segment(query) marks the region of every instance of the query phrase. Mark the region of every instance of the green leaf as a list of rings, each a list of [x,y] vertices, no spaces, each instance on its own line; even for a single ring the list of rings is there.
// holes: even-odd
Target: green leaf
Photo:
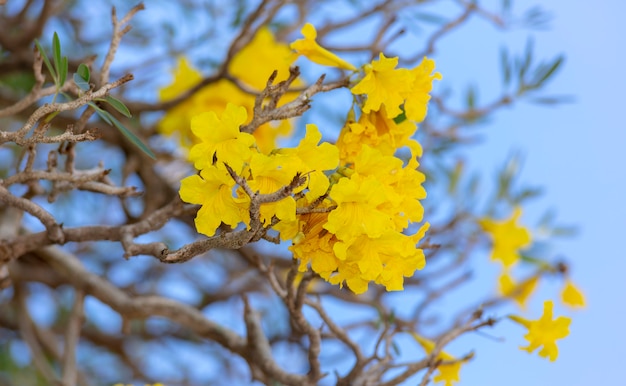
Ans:
[[[90,80],[90,71],[88,66],[83,63],[82,63],[78,66],[77,73],[84,81],[88,83]]]
[[[520,80],[522,80],[530,67],[532,60],[532,55],[534,43],[534,39],[530,38],[528,38],[525,50],[524,58],[519,69],[520,76]]]
[[[73,73],[73,79],[75,83],[81,90],[85,92],[89,90],[90,88],[88,81],[87,81],[77,73]]]
[[[564,59],[563,55],[559,55],[546,70],[542,71],[544,73],[537,72],[536,76],[537,76],[536,84],[540,85],[544,83],[546,81],[558,70],[562,63],[563,63]]]
[[[427,23],[430,23],[438,25],[444,24],[447,20],[442,16],[436,14],[430,13],[421,12],[414,15],[415,19],[420,20]]]
[[[554,105],[562,103],[568,103],[573,102],[573,98],[570,96],[565,95],[563,96],[541,97],[535,98],[528,100],[532,103],[540,104],[545,105]]]
[[[129,110],[124,104],[123,102],[113,96],[107,95],[104,100],[108,103],[119,112],[125,116],[129,118],[132,117],[132,116]]]
[[[511,78],[511,67],[508,56],[508,51],[506,47],[502,47],[501,50],[501,67],[503,78],[503,82],[505,86],[508,86],[510,82]]]
[[[477,96],[475,87],[471,84],[468,88],[466,98],[466,103],[469,110],[473,110],[475,109]]]
[[[56,83],[56,75],[54,69],[47,56],[43,48],[37,39],[35,39],[35,43],[38,50],[45,64],[51,75],[55,81]]]
[[[68,59],[65,55],[61,60],[61,65],[59,75],[60,79],[59,83],[61,87],[65,82],[67,78],[68,68]]]
[[[540,188],[526,188],[521,191],[521,192],[517,194],[517,196],[513,198],[513,201],[517,204],[530,199],[535,198],[543,194],[543,190]]]
[[[24,96],[31,91],[35,83],[35,78],[32,72],[16,72],[12,73],[9,73],[1,77],[0,78],[0,87],[7,87],[20,95],[20,97]]]
[[[561,226],[553,228],[551,232],[553,236],[564,237],[570,237],[575,236],[577,235],[579,231],[577,227],[573,226]]]
[[[53,36],[52,44],[53,52],[53,56],[54,66],[56,71],[55,72],[57,75],[56,80],[60,80],[61,76],[61,69],[60,71],[61,65],[61,50],[59,38],[57,33],[55,32]],[[60,86],[60,84],[56,85]]]
[[[403,108],[402,107],[402,112],[397,116],[393,118],[394,123],[399,124],[403,122],[407,119],[406,114]]]
[[[507,13],[510,12],[511,8],[511,0],[503,0],[502,3],[502,11],[503,13]]]
[[[155,155],[140,139],[113,116],[109,113],[105,111],[109,118],[113,123],[113,124],[124,136],[152,159],[156,159]]]
[[[107,123],[113,127],[113,123],[111,119],[111,115],[106,111],[97,106],[96,104],[92,102],[88,102],[88,105],[93,108],[100,117]]]

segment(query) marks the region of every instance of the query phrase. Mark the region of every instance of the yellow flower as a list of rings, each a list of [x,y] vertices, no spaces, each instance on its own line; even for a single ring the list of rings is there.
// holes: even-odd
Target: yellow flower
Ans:
[[[245,123],[251,119],[255,100],[255,95],[242,91],[237,85],[226,79],[222,79],[204,87],[166,113],[158,125],[159,132],[166,135],[175,135],[179,137],[182,147],[186,149],[199,142],[190,129],[190,124],[193,117],[204,112],[213,111],[220,116],[229,102],[246,108],[249,118]],[[278,73],[276,81],[285,80],[289,75],[289,67],[296,58],[287,45],[276,41],[268,28],[262,27],[248,44],[236,53],[229,65],[229,73],[253,91],[259,91],[264,88],[269,77],[275,69]],[[203,77],[200,71],[190,66],[185,58],[179,59],[172,84],[160,90],[159,99],[163,101],[174,99],[200,82]],[[289,121],[281,121],[277,127],[267,123],[258,128],[253,134],[258,141],[257,145],[260,150],[267,154],[274,149],[276,136],[286,136],[293,130]],[[293,100],[298,94],[288,93],[280,100],[279,105]],[[297,87],[303,85],[299,79],[292,84]]]
[[[313,62],[323,65],[340,68],[353,71],[357,71],[356,67],[340,58],[336,55],[322,47],[316,42],[317,32],[314,26],[307,22],[300,31],[305,38],[297,40],[290,44],[290,48],[294,50],[299,54],[303,55]]]
[[[499,282],[499,291],[502,295],[510,298],[516,301],[521,308],[525,309],[527,301],[530,296],[534,291],[538,283],[538,279],[535,275],[532,278],[521,283],[516,283],[508,273],[504,272],[500,277]]]
[[[253,191],[263,194],[268,194],[273,193],[290,183],[298,171],[291,157],[276,154],[269,156],[260,153],[256,153],[251,157],[250,164],[250,170],[251,178],[247,179],[248,184]],[[296,202],[292,196],[288,196],[276,202],[262,203],[260,209],[262,223],[269,224],[274,216],[283,221],[296,221]]]
[[[406,117],[410,120],[417,122],[423,121],[426,115],[428,103],[431,98],[429,94],[432,89],[432,84],[433,80],[441,80],[442,76],[439,72],[433,73],[435,66],[435,62],[431,59],[424,57],[421,63],[413,69],[411,71],[413,78],[412,86],[409,92],[405,94],[406,100],[404,106]]]
[[[445,386],[451,386],[455,383],[460,381],[459,374],[463,361],[459,360],[455,363],[449,364],[442,364],[437,367],[438,373],[432,380],[435,382],[445,383]],[[435,343],[432,341],[422,337],[415,333],[411,333],[414,339],[420,344],[427,354],[429,354],[435,349]],[[446,361],[453,361],[457,360],[455,357],[445,352],[441,351],[437,356],[437,360]]]
[[[564,287],[561,295],[563,303],[569,306],[574,307],[585,307],[585,299],[583,293],[575,286],[571,280],[566,280],[565,287]]]
[[[528,320],[519,316],[513,315],[508,316],[510,319],[527,328],[528,332],[524,337],[530,344],[526,347],[519,348],[531,353],[543,345],[543,347],[539,352],[540,357],[548,357],[551,361],[555,361],[558,356],[558,348],[556,344],[556,340],[564,338],[569,335],[569,326],[571,322],[571,318],[560,316],[553,321],[553,301],[544,301],[544,312],[540,319],[533,321]]]
[[[384,188],[380,181],[372,176],[364,177],[355,173],[349,178],[343,178],[331,188],[330,198],[337,203],[337,208],[330,213],[327,224],[323,227],[337,236],[340,240],[349,241],[361,235],[366,235],[373,238],[379,237],[388,230],[396,228],[390,216],[376,207],[385,201]]]
[[[402,168],[402,160],[395,157],[383,155],[380,151],[365,145],[354,161],[353,168],[361,176],[372,176],[382,183],[382,188],[387,198],[385,202],[378,206],[378,209],[389,215],[396,225],[395,229],[400,231],[408,227],[409,222],[418,222],[422,220],[424,210],[419,200],[426,198],[426,192],[422,185],[425,180],[424,174],[409,166]]]
[[[220,118],[213,111],[200,114],[192,119],[191,127],[194,134],[200,139],[200,143],[193,146],[189,155],[190,160],[194,162],[194,166],[199,170],[217,163],[221,164],[226,163],[237,173],[241,173],[244,163],[248,162],[253,153],[251,149],[255,142],[254,138],[251,134],[240,132],[239,128],[247,119],[246,109],[229,103]]]
[[[315,124],[307,124],[305,137],[300,142],[296,148],[281,149],[276,153],[291,156],[292,161],[297,163],[296,168],[308,179],[307,184],[309,191],[307,194],[307,200],[312,201],[326,193],[330,183],[323,171],[334,169],[339,165],[339,152],[336,146],[326,142],[319,144],[322,136]]]
[[[422,155],[422,149],[419,143],[411,138],[415,133],[418,127],[412,122],[407,120],[397,123],[387,115],[385,107],[383,106],[377,111],[372,111],[368,113],[362,113],[358,122],[347,122],[340,134],[337,144],[340,150],[341,163],[345,164],[354,162],[355,157],[359,154],[363,145],[367,145],[378,150],[385,155],[394,155],[399,148],[406,146],[412,151],[412,159]]]
[[[354,94],[367,94],[367,99],[362,109],[364,113],[380,110],[382,105],[386,106],[387,118],[394,118],[403,112],[399,107],[404,103],[405,95],[410,92],[413,79],[411,72],[407,69],[395,69],[398,62],[398,58],[386,58],[383,53],[380,53],[379,60],[375,61],[365,66],[365,77],[350,90]]]
[[[372,281],[384,285],[387,291],[395,291],[402,290],[404,277],[412,277],[416,270],[421,270],[425,265],[425,259],[423,251],[415,247],[421,237],[408,236],[396,231],[390,230],[379,237],[373,238],[363,235],[350,242],[337,241],[332,248],[339,261],[337,273],[331,277],[330,282],[334,284],[341,284],[344,280],[349,288],[358,295],[366,291],[368,283]],[[427,227],[419,232],[422,237]]]
[[[176,81],[173,83],[159,90],[159,100],[166,101],[174,99],[200,82],[202,79],[201,73],[191,66],[185,57],[180,57],[177,63],[177,67],[172,74]]]
[[[519,250],[528,246],[531,244],[531,236],[529,231],[525,227],[517,225],[517,221],[523,212],[519,207],[514,210],[512,217],[507,220],[502,221],[498,221],[488,218],[479,220],[479,223],[486,232],[490,235],[493,240],[493,244],[491,256],[492,260],[499,260],[503,263],[505,267],[509,267],[520,259]]]
[[[181,181],[181,187],[179,193],[182,200],[189,203],[202,205],[195,218],[195,223],[197,231],[210,237],[215,235],[216,230],[222,222],[229,225],[234,228],[241,222],[249,224],[249,214],[246,205],[239,202],[233,197],[232,189],[235,184],[231,177],[225,169],[212,166],[206,168],[201,171],[200,176],[196,175],[190,176]]]
[[[328,281],[332,273],[337,270],[340,262],[334,254],[333,247],[337,240],[334,234],[329,232],[322,227],[327,223],[328,213],[310,213],[298,216],[298,228],[301,229],[295,237],[288,237],[294,239],[294,243],[289,249],[294,253],[294,258],[300,260],[299,271],[304,273],[310,263],[312,270]],[[323,208],[328,207],[332,204],[327,199],[319,206]],[[284,236],[281,231],[281,238]]]
[[[230,74],[255,90],[259,91],[265,88],[268,80],[273,71],[277,71],[276,83],[277,82],[287,79],[289,75],[289,68],[295,60],[296,57],[285,43],[277,42],[268,27],[262,27],[257,32],[249,44],[236,53],[229,65],[229,70]],[[297,82],[294,86],[298,86]]]

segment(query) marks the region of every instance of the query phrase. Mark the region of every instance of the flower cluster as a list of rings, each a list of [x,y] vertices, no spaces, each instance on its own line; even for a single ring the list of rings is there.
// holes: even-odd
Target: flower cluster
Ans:
[[[190,158],[200,173],[181,180],[180,196],[186,202],[203,205],[195,218],[197,231],[210,237],[215,235],[217,228],[223,223],[235,228],[241,223],[250,226],[250,195],[232,178],[231,171],[244,178],[250,190],[263,194],[272,194],[288,184],[298,175],[307,175],[307,182],[300,190],[307,189],[305,196],[314,201],[328,190],[329,182],[322,171],[335,169],[338,164],[338,151],[334,145],[327,143],[318,144],[321,138],[321,134],[315,125],[308,125],[305,137],[295,149],[279,149],[267,155],[259,150],[254,137],[250,134],[240,132],[239,128],[247,119],[246,108],[228,104],[220,119],[215,112],[202,113],[192,119],[192,130],[201,141],[190,150]],[[274,218],[283,222],[292,222],[296,220],[296,201],[290,194],[282,199],[262,204],[260,208],[260,221],[264,224],[271,224]]]
[[[539,266],[541,270],[553,270],[550,265],[543,261],[526,257],[522,258],[520,250],[530,246],[532,238],[530,231],[525,227],[517,223],[522,213],[522,209],[517,207],[509,219],[500,221],[489,218],[480,219],[478,223],[493,241],[491,256],[493,260],[500,260],[503,264],[504,269],[499,280],[499,291],[502,296],[515,300],[522,309],[526,309],[526,304],[529,298],[536,289],[539,282],[538,273],[520,282],[516,282],[513,278],[510,271],[512,267],[522,261]],[[553,321],[553,301],[544,301],[544,315],[538,320],[532,321],[517,315],[509,315],[509,318],[527,328],[528,332],[525,337],[529,342],[529,346],[520,348],[531,353],[536,349],[543,346],[538,355],[547,357],[552,361],[557,360],[558,350],[555,340],[565,338],[569,333],[569,326],[571,319],[567,317],[559,317]],[[567,279],[560,298],[564,304],[573,307],[581,307],[585,305],[584,296],[571,280]],[[566,273],[564,268],[562,273]]]
[[[304,38],[293,42],[289,47],[314,62],[351,71],[357,80],[351,90],[356,96],[354,105],[335,145],[321,141],[322,135],[315,125],[309,124],[304,137],[295,148],[262,148],[257,135],[241,132],[239,127],[250,119],[250,107],[229,93],[221,96],[237,103],[227,103],[225,108],[209,108],[191,118],[191,130],[194,140],[188,156],[200,173],[186,178],[181,182],[180,197],[187,202],[202,205],[195,220],[198,231],[210,237],[215,235],[222,224],[235,228],[242,225],[250,228],[255,215],[265,229],[279,231],[281,240],[291,240],[294,258],[300,261],[299,269],[302,273],[310,268],[321,277],[333,284],[346,285],[355,293],[365,293],[370,282],[384,285],[387,290],[402,290],[404,279],[425,266],[424,252],[416,246],[429,228],[427,222],[411,235],[407,233],[409,226],[422,221],[423,209],[420,201],[427,196],[423,187],[424,175],[417,170],[421,147],[412,137],[417,129],[417,123],[424,119],[432,81],[441,77],[437,72],[433,74],[434,62],[426,58],[414,69],[395,69],[398,59],[383,56],[364,67],[363,73],[358,73],[356,67],[323,48],[315,41],[317,33],[312,25],[306,24],[302,30]],[[252,87],[259,86],[273,69],[263,72],[248,73],[241,79]],[[272,195],[272,199],[264,200],[256,213],[252,208],[254,195]],[[412,154],[406,162],[395,156],[399,148],[408,148]],[[233,59],[231,73],[235,74],[238,61]],[[266,44],[277,47],[278,43],[268,40],[266,31]],[[249,55],[245,50],[234,59]],[[280,49],[281,57],[290,57]],[[293,184],[300,177],[304,182]],[[249,47],[256,47],[254,40]]]

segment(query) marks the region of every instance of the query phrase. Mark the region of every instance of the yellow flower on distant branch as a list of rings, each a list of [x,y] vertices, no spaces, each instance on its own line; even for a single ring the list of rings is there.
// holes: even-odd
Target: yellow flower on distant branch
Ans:
[[[251,93],[244,91],[228,79],[221,79],[203,87],[188,98],[167,111],[158,125],[159,132],[166,135],[174,135],[179,137],[182,147],[188,149],[199,141],[190,129],[190,123],[193,117],[204,112],[213,111],[217,114],[222,114],[228,103],[244,107],[249,115],[245,123],[251,121],[255,98],[254,93],[264,89],[269,78],[273,71],[277,70],[276,82],[285,80],[289,75],[289,68],[296,57],[285,43],[276,41],[271,31],[266,27],[261,27],[251,41],[234,55],[228,67],[229,75],[239,80]],[[192,67],[186,58],[180,58],[173,73],[173,80],[171,84],[161,89],[159,93],[159,100],[166,101],[174,99],[200,83],[203,77],[200,71]],[[270,123],[263,124],[253,134],[257,140],[257,145],[261,151],[267,154],[274,148],[277,136],[287,136],[293,130],[289,120],[283,120],[276,126]],[[288,93],[279,102],[279,106],[296,98],[297,93]],[[303,85],[298,78],[292,85],[297,87]]]
[[[569,326],[571,322],[571,318],[560,316],[553,321],[553,301],[545,301],[543,315],[537,320],[531,321],[516,315],[509,315],[510,319],[522,325],[528,329],[528,333],[525,335],[525,339],[529,342],[528,346],[519,348],[531,353],[538,348],[542,347],[539,352],[539,356],[548,358],[552,361],[556,360],[558,356],[558,348],[556,344],[556,340],[562,339],[569,335]]]
[[[576,287],[572,281],[568,279],[565,284],[561,296],[563,303],[569,306],[574,307],[584,307],[586,303],[583,293]]]
[[[535,290],[538,283],[538,277],[534,276],[531,278],[520,283],[516,283],[507,271],[500,276],[499,283],[499,290],[502,295],[510,298],[516,301],[521,308],[525,308],[529,297]]]
[[[455,357],[445,352],[441,351],[437,356],[437,359],[443,361],[457,361],[456,363],[446,364],[440,364],[437,368],[438,374],[433,379],[434,382],[441,383],[445,383],[445,386],[453,386],[453,384],[460,381],[459,372],[464,361],[456,359]],[[430,354],[435,348],[435,342],[425,338],[415,333],[411,333],[414,339],[420,344],[427,354]]]
[[[523,211],[519,207],[514,210],[513,215],[508,219],[503,221],[499,221],[489,218],[485,218],[478,221],[482,227],[491,237],[493,241],[491,256],[492,260],[500,260],[506,268],[520,260],[520,250],[530,245],[532,241],[530,232],[524,227],[516,224]]]
[[[315,63],[327,66],[335,67],[352,71],[357,71],[357,68],[353,65],[338,57],[338,56],[319,45],[316,40],[317,36],[317,32],[314,26],[307,22],[300,31],[305,38],[297,40],[290,44],[290,47],[298,53],[305,56],[306,58]]]

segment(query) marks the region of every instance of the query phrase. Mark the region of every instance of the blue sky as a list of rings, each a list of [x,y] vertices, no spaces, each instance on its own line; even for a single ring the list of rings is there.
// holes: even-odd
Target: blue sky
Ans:
[[[624,328],[623,296],[626,292],[626,261],[619,243],[626,228],[626,207],[622,201],[626,196],[626,173],[623,168],[626,163],[626,133],[621,115],[622,88],[626,86],[624,37],[626,33],[626,25],[623,21],[626,3],[615,0],[593,2],[560,0],[539,2],[515,2],[527,6],[539,3],[554,14],[550,30],[534,33],[537,56],[547,58],[561,52],[568,57],[565,65],[547,89],[552,94],[569,94],[575,96],[575,102],[552,108],[523,104],[497,114],[493,122],[481,129],[485,141],[467,153],[473,164],[482,170],[493,170],[513,149],[521,149],[525,156],[522,180],[546,188],[544,197],[529,207],[524,219],[535,220],[548,207],[556,208],[561,222],[576,225],[580,231],[576,237],[561,239],[555,243],[555,251],[571,261],[573,279],[585,290],[589,307],[572,315],[571,335],[559,343],[560,355],[557,361],[552,363],[521,351],[504,350],[497,341],[485,340],[480,346],[476,361],[463,369],[461,385],[500,385],[517,386],[626,384],[622,366],[626,343]],[[449,38],[440,50],[453,54],[463,50],[479,50],[487,44],[477,40],[489,37],[522,51],[528,32],[498,33],[486,30],[477,23],[473,23],[464,33]],[[447,62],[442,54],[437,65],[446,78],[455,80],[480,78],[485,75],[481,68],[481,59],[471,58]],[[484,50],[487,56],[484,61],[497,62],[497,46]],[[510,330],[505,344],[524,344],[511,337]],[[540,303],[530,309],[540,313]],[[470,36],[477,36],[474,45]]]

